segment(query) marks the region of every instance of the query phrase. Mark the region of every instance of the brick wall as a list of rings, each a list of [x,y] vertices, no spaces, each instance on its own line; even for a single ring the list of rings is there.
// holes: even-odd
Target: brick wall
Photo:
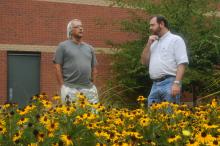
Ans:
[[[0,51],[0,103],[4,103],[7,99],[6,97],[7,95],[7,52],[5,51]]]
[[[97,48],[107,49],[109,47],[105,42],[109,40],[116,42],[121,42],[135,38],[136,36],[121,31],[119,25],[120,20],[127,18],[129,16],[126,9],[97,6],[79,4],[61,3],[43,1],[21,0],[0,0],[0,46],[5,45],[12,50],[20,49],[19,51],[41,51],[41,57],[40,88],[41,92],[45,92],[50,96],[60,92],[56,81],[52,59],[54,50],[46,50],[47,46],[55,46],[60,42],[66,39],[66,24],[72,19],[76,18],[81,19],[84,26],[84,41],[87,42]],[[96,83],[98,90],[104,90],[106,83],[111,75],[111,54],[97,54],[97,59],[99,63],[98,70],[99,71]],[[0,48],[0,63],[1,67],[0,72],[0,105],[6,101],[7,91],[7,50]],[[18,45],[26,45],[23,49]],[[46,46],[42,48],[37,48],[37,46]],[[32,45],[34,45],[32,49]]]
[[[61,41],[66,39],[66,26],[69,21],[74,18],[81,19],[84,26],[85,31],[84,36],[84,40],[95,46],[100,47],[108,47],[105,42],[108,40],[112,40],[116,42],[122,42],[126,40],[133,39],[135,35],[130,35],[126,33],[120,31],[118,21],[129,17],[126,9],[97,6],[85,5],[79,4],[61,3],[41,1],[21,0],[0,0],[0,43],[5,44],[21,44],[44,45],[57,45]]]

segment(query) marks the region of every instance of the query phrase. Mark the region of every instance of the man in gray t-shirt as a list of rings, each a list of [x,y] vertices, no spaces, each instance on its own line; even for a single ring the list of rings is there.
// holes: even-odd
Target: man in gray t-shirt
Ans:
[[[63,102],[68,101],[76,101],[76,93],[83,93],[88,97],[89,101],[94,103],[98,102],[98,97],[97,90],[95,86],[92,82],[93,82],[95,78],[95,74],[97,73],[96,66],[97,62],[93,47],[89,45],[84,42],[82,42],[83,30],[81,21],[77,19],[73,19],[75,20],[70,21],[67,27],[67,34],[68,40],[62,42],[58,45],[53,61],[55,65],[57,79],[61,90],[61,97]]]

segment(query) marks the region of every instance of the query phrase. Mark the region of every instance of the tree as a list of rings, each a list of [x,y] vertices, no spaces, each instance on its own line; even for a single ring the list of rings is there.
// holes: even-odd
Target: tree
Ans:
[[[169,21],[171,32],[175,33],[183,37],[187,45],[190,63],[186,72],[185,77],[183,82],[184,86],[184,90],[186,90],[194,93],[195,97],[199,95],[205,95],[220,89],[220,83],[219,70],[215,70],[215,66],[220,64],[220,19],[216,16],[217,8],[220,4],[219,0],[156,0],[109,0],[121,7],[131,8],[132,19],[122,21],[122,29],[128,32],[135,33],[139,36],[137,40],[132,41],[121,44],[115,44],[114,46],[121,49],[115,54],[114,68],[116,72],[116,81],[124,87],[130,89],[124,94],[128,97],[135,97],[141,94],[146,95],[149,91],[151,85],[146,68],[140,64],[140,55],[148,38],[149,34],[148,27],[149,29],[149,19],[147,19],[150,15],[157,14],[164,15]],[[215,80],[217,76],[219,80]]]

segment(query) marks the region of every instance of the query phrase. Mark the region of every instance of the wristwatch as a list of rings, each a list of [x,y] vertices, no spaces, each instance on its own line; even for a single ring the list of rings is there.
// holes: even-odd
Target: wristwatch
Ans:
[[[175,79],[174,84],[180,85],[182,83],[180,81],[176,80]]]

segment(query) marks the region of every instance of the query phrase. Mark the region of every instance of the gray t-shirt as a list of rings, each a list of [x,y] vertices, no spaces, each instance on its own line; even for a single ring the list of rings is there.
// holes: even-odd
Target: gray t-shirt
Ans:
[[[60,64],[62,68],[63,79],[64,81],[64,85],[75,88],[80,87],[86,88],[86,87],[90,88],[93,85],[91,81],[91,73],[92,69],[97,63],[97,62],[93,47],[83,42],[84,43],[78,44],[75,43],[71,40],[67,40],[65,41],[60,43],[57,48],[53,61],[56,64]]]

